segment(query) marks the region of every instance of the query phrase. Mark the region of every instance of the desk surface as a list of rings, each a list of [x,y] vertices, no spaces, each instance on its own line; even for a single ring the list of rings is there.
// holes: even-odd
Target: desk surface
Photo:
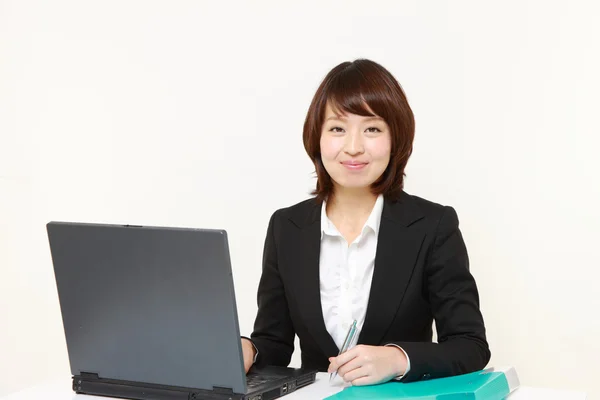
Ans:
[[[71,380],[68,378],[61,381],[45,383],[7,396],[2,398],[2,400],[29,400],[33,399],[44,400],[99,400],[103,397],[80,395],[76,395],[71,389]],[[577,392],[547,389],[537,388],[522,386],[513,393],[509,398],[511,400],[586,400],[586,394],[582,392]],[[310,385],[282,398],[286,400],[303,400],[322,399],[341,390],[340,386],[330,386],[328,382],[328,375],[325,373],[318,373],[316,382]]]

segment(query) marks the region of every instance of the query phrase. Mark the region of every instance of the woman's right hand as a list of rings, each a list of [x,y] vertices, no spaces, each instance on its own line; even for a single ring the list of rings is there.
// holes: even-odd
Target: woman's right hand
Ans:
[[[253,364],[256,353],[256,351],[251,341],[245,338],[242,338],[241,341],[243,354],[245,373],[247,373]]]

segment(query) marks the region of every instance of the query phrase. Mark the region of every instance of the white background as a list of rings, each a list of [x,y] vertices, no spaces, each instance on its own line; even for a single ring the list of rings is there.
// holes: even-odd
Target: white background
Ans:
[[[242,333],[249,334],[253,324],[263,242],[269,217],[274,210],[305,199],[314,184],[313,169],[300,141],[302,126],[312,95],[326,73],[340,62],[361,57],[371,58],[389,69],[404,87],[416,118],[415,150],[407,169],[406,191],[457,208],[478,286],[492,354],[490,365],[514,365],[525,385],[585,390],[594,398],[600,398],[598,367],[600,328],[598,286],[600,223],[599,97],[600,89],[600,11],[596,2],[510,1],[342,1],[338,2],[306,1],[14,1],[0,2],[0,395],[31,385],[34,381],[69,376],[68,360],[44,223],[52,220],[218,228],[228,229]],[[292,363],[299,364],[298,350]]]

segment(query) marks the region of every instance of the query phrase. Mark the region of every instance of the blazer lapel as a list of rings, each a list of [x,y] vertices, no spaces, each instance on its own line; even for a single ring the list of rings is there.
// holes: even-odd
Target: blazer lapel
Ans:
[[[291,220],[298,226],[297,239],[293,242],[298,245],[293,251],[294,256],[290,261],[293,265],[295,281],[294,288],[295,297],[300,300],[300,312],[311,334],[326,356],[337,356],[339,349],[326,329],[323,317],[320,290],[320,282],[319,269],[321,237],[320,214],[320,205],[310,202],[311,207],[304,216],[298,216]]]
[[[425,237],[425,233],[415,228],[411,229],[410,225],[423,217],[408,195],[403,192],[401,199],[395,202],[385,201],[381,220],[372,281],[365,320],[358,339],[359,344],[379,345],[390,325],[402,300],[410,279],[422,244]]]

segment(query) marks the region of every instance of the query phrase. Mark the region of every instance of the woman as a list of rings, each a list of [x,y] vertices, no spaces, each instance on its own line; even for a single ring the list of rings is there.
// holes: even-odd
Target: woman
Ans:
[[[251,339],[241,338],[246,371],[254,364],[288,366],[293,352],[295,334],[300,338],[302,367],[334,372],[353,385],[377,384],[395,378],[407,382],[466,373],[484,368],[490,357],[476,284],[470,272],[467,251],[459,229],[455,210],[403,192],[404,169],[411,154],[414,135],[414,117],[401,87],[387,70],[373,61],[360,59],[353,62],[344,62],[331,70],[319,87],[311,103],[304,126],[303,137],[305,148],[316,168],[317,183],[313,198],[275,212],[270,219],[264,250],[263,269],[258,291],[258,311]],[[359,330],[357,346],[338,356],[349,326],[356,319]],[[432,343],[432,323],[435,319],[439,343]]]

